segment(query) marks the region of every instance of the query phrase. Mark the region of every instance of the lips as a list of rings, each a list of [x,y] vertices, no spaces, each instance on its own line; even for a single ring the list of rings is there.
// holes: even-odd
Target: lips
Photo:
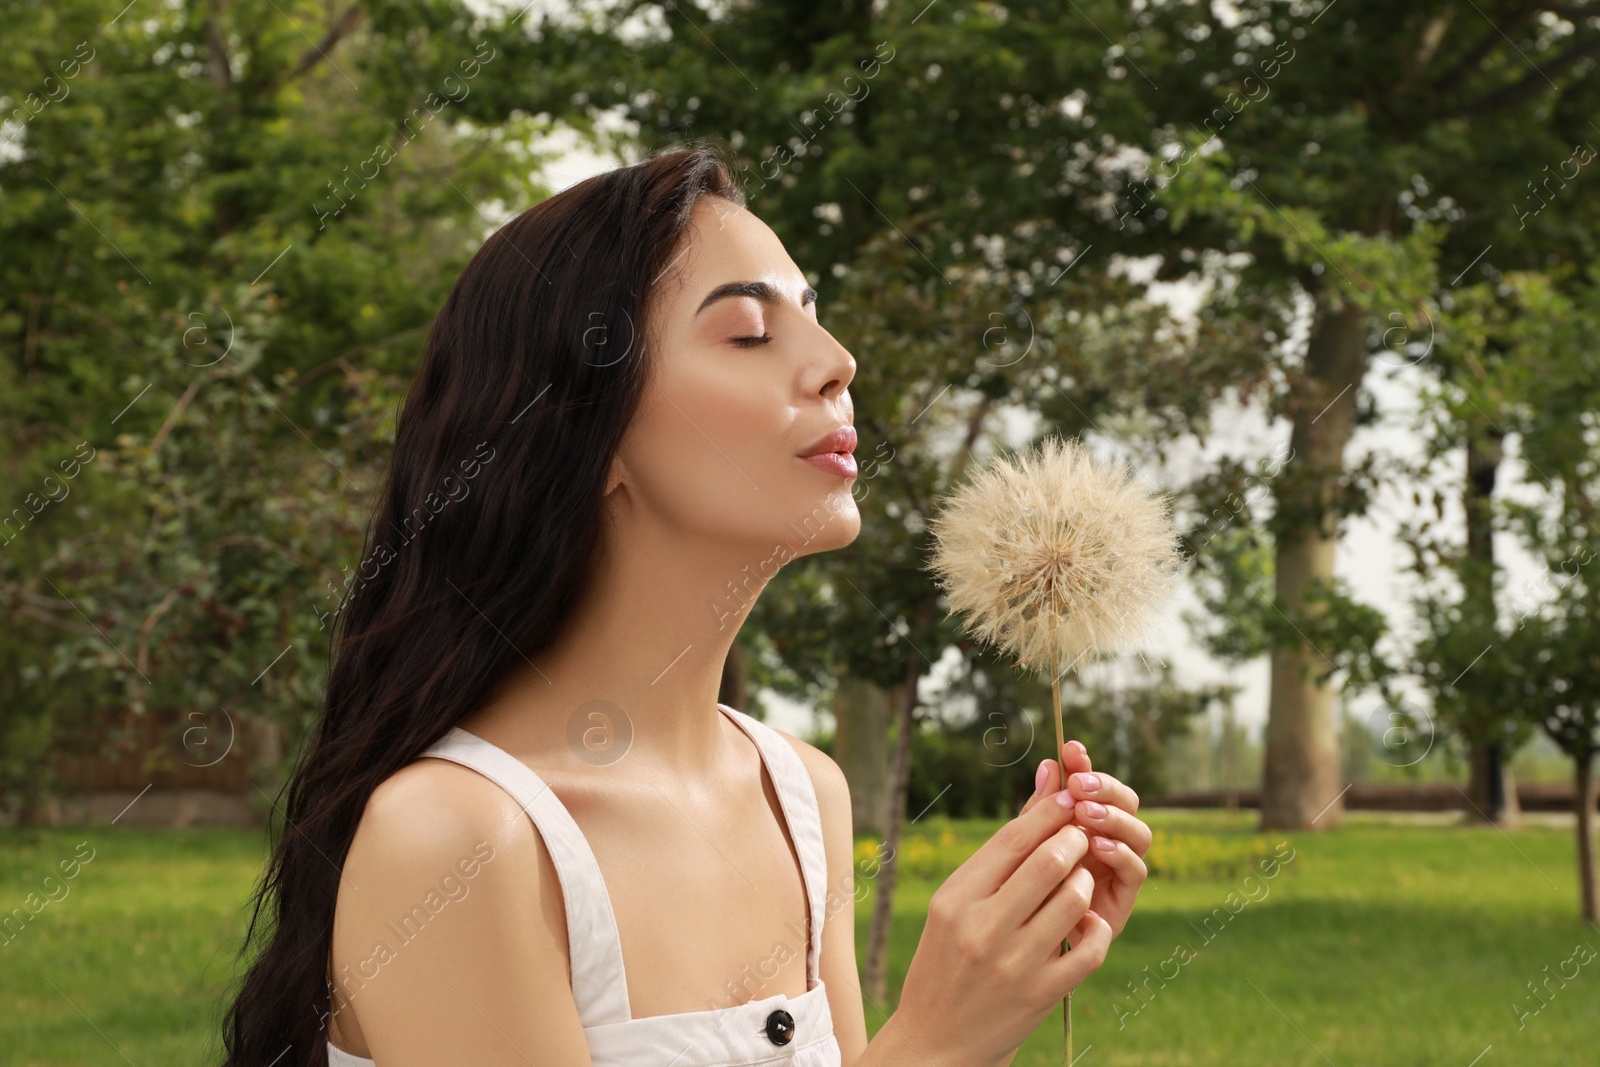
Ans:
[[[802,454],[802,458],[828,453],[852,453],[857,443],[857,433],[853,426],[846,424],[835,429],[817,441]]]
[[[852,453],[857,443],[857,434],[853,426],[847,424],[836,428],[811,445],[799,458],[818,469],[842,478],[853,478],[857,476],[857,465]]]

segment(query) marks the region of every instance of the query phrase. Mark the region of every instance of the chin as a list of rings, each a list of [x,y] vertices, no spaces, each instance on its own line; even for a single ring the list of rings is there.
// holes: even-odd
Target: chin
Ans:
[[[796,557],[843,547],[853,542],[860,532],[861,520],[855,499],[851,491],[854,481],[844,484],[824,496],[813,498],[811,505],[785,524],[786,538]]]

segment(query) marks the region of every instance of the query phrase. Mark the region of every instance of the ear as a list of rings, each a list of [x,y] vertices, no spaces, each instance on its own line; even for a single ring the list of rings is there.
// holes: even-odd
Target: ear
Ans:
[[[628,473],[623,459],[619,455],[614,458],[610,468],[602,495],[607,497],[626,480],[631,481],[631,477]]]

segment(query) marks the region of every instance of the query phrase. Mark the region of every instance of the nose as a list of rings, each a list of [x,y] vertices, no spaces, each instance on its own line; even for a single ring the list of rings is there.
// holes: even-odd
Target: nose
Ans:
[[[855,374],[856,362],[851,353],[824,328],[818,325],[818,356],[808,371],[807,393],[814,393],[823,399],[831,401],[837,400],[844,394]]]

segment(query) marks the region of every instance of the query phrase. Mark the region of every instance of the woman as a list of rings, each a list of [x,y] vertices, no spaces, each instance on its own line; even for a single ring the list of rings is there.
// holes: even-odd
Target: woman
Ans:
[[[786,1058],[798,1066],[1004,1063],[1065,994],[1099,965],[1143,882],[1149,837],[1132,791],[1106,775],[1078,774],[1058,793],[1059,772],[1091,770],[1081,744],[1040,765],[1035,798],[937,891],[896,1011],[869,1046],[854,954],[852,825],[847,784],[827,755],[716,700],[725,656],[764,579],[787,558],[846,545],[856,536],[850,355],[817,321],[815,295],[772,231],[748,212],[724,157],[703,149],[671,152],[589,179],[521,214],[492,236],[469,263],[439,314],[397,428],[394,454],[358,581],[343,606],[325,707],[288,789],[285,827],[256,901],[263,945],[226,1020],[229,1065],[641,1064],[736,1065]]]

